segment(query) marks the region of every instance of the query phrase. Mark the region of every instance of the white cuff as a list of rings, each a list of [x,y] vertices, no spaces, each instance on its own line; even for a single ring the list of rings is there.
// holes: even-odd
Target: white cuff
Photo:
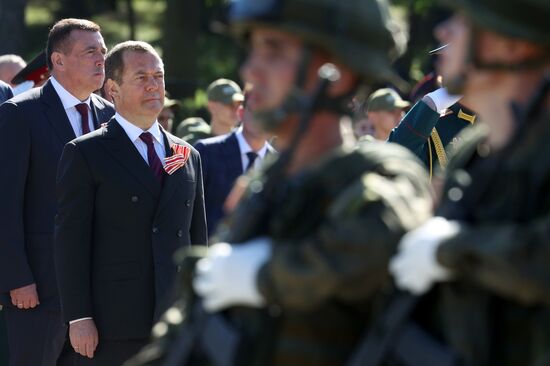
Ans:
[[[436,106],[436,111],[441,114],[443,111],[451,106],[457,102],[462,98],[462,95],[453,95],[449,94],[446,88],[443,87],[436,90],[425,95],[425,97],[430,98]]]
[[[69,324],[70,325],[74,324],[75,323],[79,322],[83,320],[94,319],[91,317],[83,317],[85,318],[81,318],[74,320],[70,321]]]

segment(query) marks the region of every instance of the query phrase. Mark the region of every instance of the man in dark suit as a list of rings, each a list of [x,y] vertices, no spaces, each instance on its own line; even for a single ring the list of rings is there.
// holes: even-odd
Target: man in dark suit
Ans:
[[[267,141],[267,134],[259,130],[251,119],[252,114],[246,107],[243,111],[242,125],[235,131],[225,135],[213,137],[198,141],[195,146],[201,155],[203,167],[206,212],[209,234],[213,234],[219,221],[224,217],[224,204],[234,184],[238,177],[253,167],[259,166],[267,154],[275,151]]]
[[[164,103],[164,68],[160,58],[152,46],[144,42],[128,41],[115,46],[106,57],[107,91],[113,98],[117,113],[103,128],[66,144],[59,164],[57,181],[58,207],[55,229],[55,262],[64,321],[69,323],[69,337],[75,352],[75,365],[120,365],[142,347],[149,337],[154,320],[162,311],[177,269],[171,260],[174,250],[192,244],[206,244],[207,236],[200,155],[192,146],[163,130],[157,120]]]
[[[85,132],[92,130],[110,118],[114,112],[112,105],[91,93],[102,85],[104,78],[104,56],[106,48],[98,25],[90,21],[77,19],[64,19],[55,24],[49,33],[47,46],[48,64],[53,77],[42,87],[30,90],[11,99],[0,106],[0,134],[4,136],[0,149],[0,164],[3,172],[1,180],[0,199],[0,291],[5,306],[10,354],[10,365],[55,365],[65,340],[66,329],[61,320],[60,307],[53,261],[53,241],[54,219],[56,213],[55,190],[55,172],[64,144]]]

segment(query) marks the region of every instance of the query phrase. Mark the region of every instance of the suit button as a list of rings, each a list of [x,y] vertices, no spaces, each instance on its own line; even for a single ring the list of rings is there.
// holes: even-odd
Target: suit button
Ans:
[[[160,231],[159,230],[157,227],[153,227],[152,230],[153,233],[156,234]]]
[[[191,202],[189,201],[191,200],[186,200],[185,202],[185,206],[190,207]]]
[[[178,230],[177,232],[177,236],[180,237],[184,236],[183,235],[183,231],[182,230]]]
[[[131,202],[135,203],[139,201],[139,197],[134,195],[134,196],[131,197]]]

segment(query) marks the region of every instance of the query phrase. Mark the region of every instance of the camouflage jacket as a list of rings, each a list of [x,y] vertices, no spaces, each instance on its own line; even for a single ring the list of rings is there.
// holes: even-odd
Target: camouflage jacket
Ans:
[[[258,282],[260,289],[267,301],[271,325],[258,324],[241,309],[233,309],[229,316],[251,340],[250,354],[263,347],[259,343],[268,343],[267,359],[274,365],[342,365],[351,352],[368,322],[372,295],[390,283],[386,265],[399,239],[404,232],[421,224],[430,214],[432,202],[426,173],[417,160],[405,149],[399,146],[373,142],[354,151],[336,150],[324,157],[314,166],[280,182],[268,197],[263,197],[263,175],[259,176],[249,184],[250,192],[226,224],[226,235],[221,231],[220,239],[234,243],[244,241],[256,236],[267,235],[274,240],[273,256],[260,271]],[[258,200],[270,202],[264,209],[265,216],[254,225],[255,229],[242,231],[237,227],[263,215],[254,213]],[[256,359],[255,364],[270,364],[266,359]]]
[[[550,365],[550,159],[550,115],[548,111],[535,121],[519,127],[519,133],[507,147],[497,152],[491,152],[485,141],[486,131],[481,125],[463,133],[464,144],[449,166],[446,185],[439,215],[463,222],[463,227],[457,235],[445,241],[438,251],[438,260],[454,271],[457,280],[440,287],[437,306],[443,337],[457,350],[466,365]]]

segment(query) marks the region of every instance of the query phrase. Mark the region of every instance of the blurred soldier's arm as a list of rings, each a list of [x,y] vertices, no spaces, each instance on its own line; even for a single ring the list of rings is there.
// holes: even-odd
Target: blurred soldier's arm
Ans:
[[[240,245],[217,244],[212,247],[207,258],[199,263],[197,277],[194,283],[196,291],[204,298],[205,307],[209,310],[218,310],[234,305],[263,306],[267,304],[278,304],[285,308],[305,309],[314,307],[329,298],[350,300],[367,298],[388,280],[387,263],[401,235],[408,230],[417,226],[429,216],[432,204],[424,171],[412,160],[403,159],[401,163],[393,166],[382,174],[375,172],[366,173],[356,182],[340,193],[327,211],[328,215],[315,231],[299,241],[274,242],[267,238],[257,238]]]
[[[515,222],[471,226],[463,225],[440,218],[435,218],[403,239],[400,246],[401,252],[392,259],[391,270],[399,286],[414,293],[421,294],[428,290],[433,283],[454,278],[458,278],[476,282],[502,295],[527,303],[550,303],[550,280],[547,274],[550,261],[550,247],[547,243],[550,230],[550,217],[546,216],[535,221],[520,224]],[[446,227],[436,234],[432,229],[436,227]]]

